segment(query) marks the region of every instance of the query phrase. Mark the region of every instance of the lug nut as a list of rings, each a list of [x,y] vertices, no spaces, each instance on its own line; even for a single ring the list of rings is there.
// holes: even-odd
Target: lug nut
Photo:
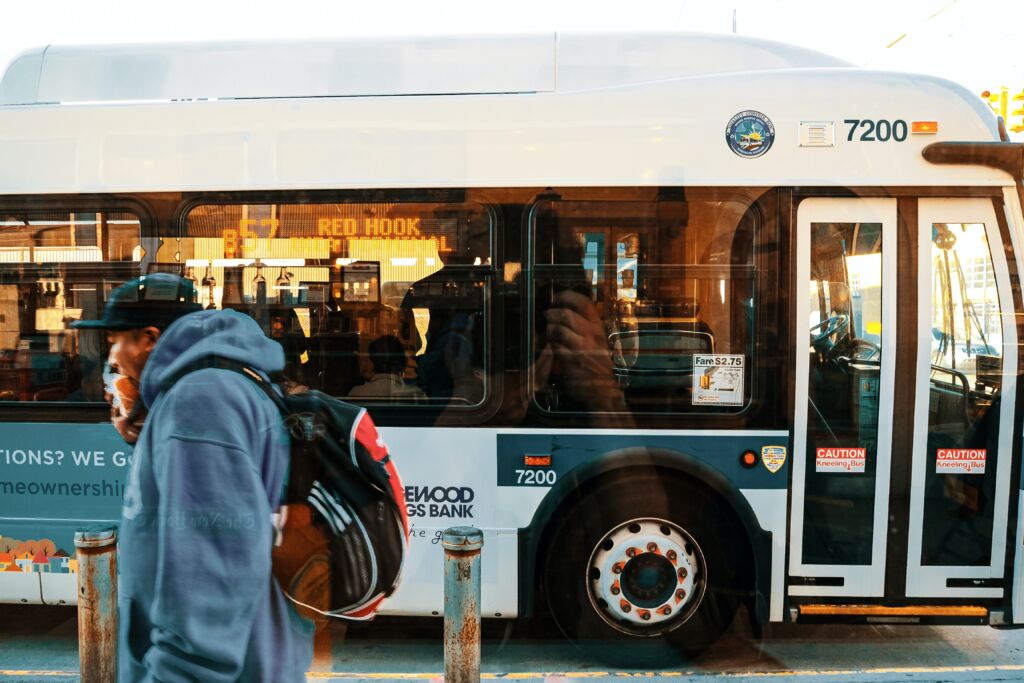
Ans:
[[[647,544],[647,549],[649,552],[656,553],[658,550],[658,546],[655,542],[651,542]]]
[[[623,599],[620,603],[620,607],[622,611],[627,613],[631,611],[631,607],[630,603],[624,600]]]
[[[686,597],[686,593],[685,589],[678,589],[676,592],[676,597],[677,601],[681,601],[682,600]]]
[[[626,554],[629,558],[634,558],[637,554],[637,549],[633,547],[631,547],[627,549]]]
[[[663,615],[669,615],[673,612],[671,606],[666,604],[660,610]]]
[[[612,568],[612,572],[615,574],[620,574],[623,568],[623,563],[616,563]]]
[[[674,562],[675,562],[677,558],[677,553],[673,550],[668,550],[666,553],[666,557],[669,561]]]
[[[638,612],[638,613],[643,620],[650,620],[651,616],[650,612],[646,610],[645,610]]]
[[[620,588],[617,586],[613,585],[610,590],[611,594],[614,595],[619,595],[620,593]]]
[[[686,568],[682,567],[678,570],[677,574],[680,580],[684,580],[688,577],[688,572]]]

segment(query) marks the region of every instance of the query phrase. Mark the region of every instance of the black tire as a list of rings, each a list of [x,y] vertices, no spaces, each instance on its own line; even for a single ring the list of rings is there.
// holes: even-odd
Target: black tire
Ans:
[[[667,665],[695,657],[716,641],[730,624],[735,613],[741,588],[738,578],[744,553],[730,514],[705,491],[683,480],[636,472],[612,477],[585,494],[557,524],[546,542],[542,568],[542,583],[551,613],[561,630],[571,641],[606,664],[627,667]],[[644,547],[623,562],[615,562],[624,546],[632,554],[636,540],[642,543],[661,533],[664,546],[649,553]],[[688,566],[695,569],[689,582],[672,585],[674,567],[680,576]],[[690,588],[689,593],[672,613],[678,588]],[[618,595],[619,605],[609,605],[603,596]],[[600,570],[611,562],[613,578]],[[670,548],[681,548],[673,556]],[[639,616],[650,620],[638,623]]]

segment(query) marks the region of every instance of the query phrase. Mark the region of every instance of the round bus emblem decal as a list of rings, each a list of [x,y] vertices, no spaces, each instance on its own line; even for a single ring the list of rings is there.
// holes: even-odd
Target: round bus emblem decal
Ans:
[[[732,151],[740,157],[749,158],[755,158],[764,154],[771,148],[775,135],[774,125],[766,115],[754,110],[745,110],[732,117],[728,123],[726,130],[726,139]]]

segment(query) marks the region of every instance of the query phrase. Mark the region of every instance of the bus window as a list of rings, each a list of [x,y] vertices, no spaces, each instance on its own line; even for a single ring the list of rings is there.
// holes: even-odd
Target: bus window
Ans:
[[[991,553],[991,526],[995,494],[999,425],[999,400],[1002,371],[1002,320],[991,253],[984,224],[933,223],[930,273],[931,283],[931,369],[928,399],[928,454],[981,452],[980,467],[972,472],[960,465],[946,469],[942,462],[926,469],[925,518],[922,557],[922,565],[989,565]]]
[[[487,310],[487,282],[491,266],[489,214],[473,203],[412,203],[235,204],[197,206],[187,213],[180,250],[186,276],[194,281],[206,308],[232,308],[249,314],[286,349],[286,375],[302,384],[358,403],[464,407],[480,404],[486,392],[487,363],[483,352]]]
[[[139,217],[127,212],[5,211],[0,212],[0,401],[103,401],[102,376],[102,335],[96,331],[67,329],[67,322],[81,318],[100,318],[107,291],[138,275],[143,253]]]
[[[739,412],[749,403],[755,298],[754,239],[758,221],[749,201],[729,196],[690,196],[666,200],[651,194],[651,201],[545,201],[534,210],[534,276],[531,289],[535,313],[534,356],[541,357],[546,347],[555,349],[555,361],[549,374],[532,378],[539,407],[554,412],[589,412],[615,410],[633,413],[680,413]],[[547,311],[568,306],[600,325],[600,341],[585,349],[564,349],[549,342],[546,332]],[[611,357],[607,372],[573,374],[564,371],[570,352]],[[610,389],[605,374],[611,374],[613,390],[625,399],[617,404],[598,402]],[[545,363],[534,363],[543,371]]]
[[[806,351],[809,355],[807,453],[814,454],[816,465],[807,469],[802,562],[809,564],[840,565],[871,565],[872,537],[877,460],[882,328],[882,223],[825,223],[811,222],[810,280],[806,290],[810,311]],[[830,468],[827,463],[842,461],[851,455],[855,466]]]

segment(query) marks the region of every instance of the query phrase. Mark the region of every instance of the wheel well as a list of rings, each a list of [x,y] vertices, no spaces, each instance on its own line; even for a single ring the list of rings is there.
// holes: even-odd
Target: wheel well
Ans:
[[[542,593],[541,567],[551,539],[559,521],[565,518],[571,509],[597,490],[619,479],[637,476],[649,476],[695,488],[704,492],[727,517],[724,521],[744,542],[739,545],[737,581],[742,591],[740,598],[749,603],[759,621],[767,621],[768,581],[770,577],[770,535],[761,529],[742,494],[718,473],[718,481],[704,473],[667,465],[626,465],[606,471],[564,478],[539,507],[530,525],[521,535],[520,556],[523,560],[521,576],[520,614],[530,614],[545,602],[537,600]]]

